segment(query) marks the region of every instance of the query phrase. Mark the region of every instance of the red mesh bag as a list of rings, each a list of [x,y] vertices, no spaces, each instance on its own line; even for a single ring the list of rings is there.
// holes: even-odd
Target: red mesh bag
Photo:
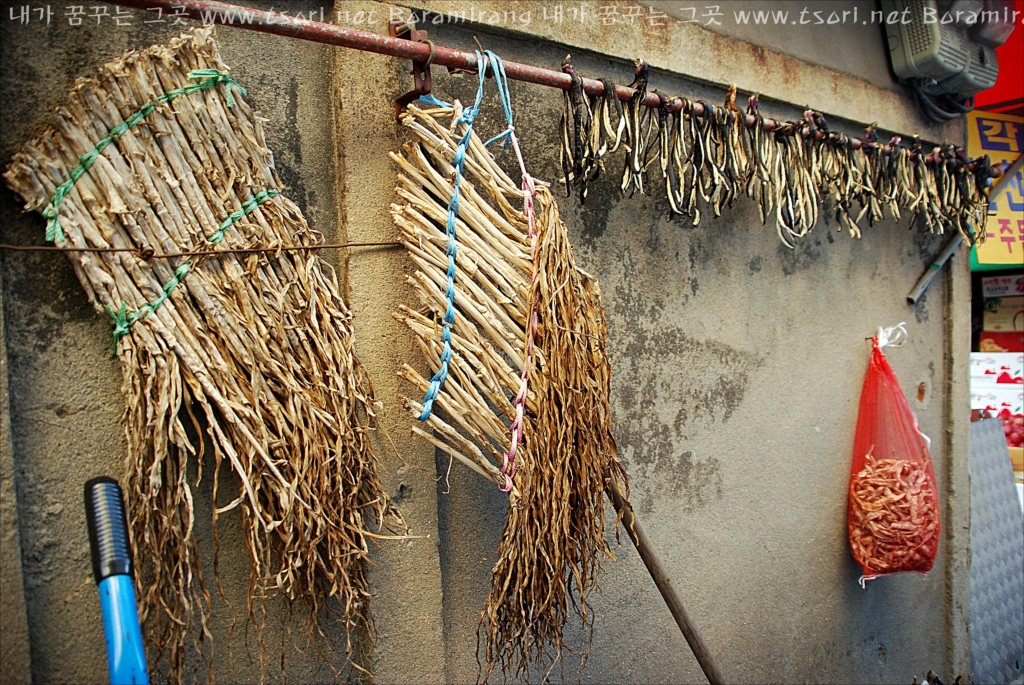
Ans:
[[[872,339],[872,352],[862,391],[855,435],[848,504],[848,529],[851,552],[863,571],[861,583],[881,575],[909,571],[926,573],[933,567],[939,542],[940,523],[937,485],[929,448],[930,440],[922,432],[893,370],[882,351],[886,345],[901,344],[898,339],[906,335],[902,325],[882,331]]]

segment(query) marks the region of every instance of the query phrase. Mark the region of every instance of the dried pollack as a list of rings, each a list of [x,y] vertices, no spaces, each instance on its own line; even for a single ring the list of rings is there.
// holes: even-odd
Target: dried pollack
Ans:
[[[909,147],[898,135],[883,146],[872,123],[858,146],[847,134],[831,130],[823,114],[809,108],[798,122],[775,122],[767,128],[756,95],[750,97],[745,115],[735,104],[736,87],[730,87],[724,107],[659,94],[660,104],[656,111],[646,107],[649,66],[638,58],[631,96],[623,109],[612,84],[605,81],[601,99],[582,97],[582,78],[572,69],[573,87],[564,97],[562,156],[567,194],[574,183],[581,188],[581,200],[586,194],[586,184],[604,164],[601,158],[621,145],[626,149],[621,186],[622,193],[646,192],[646,169],[657,157],[671,213],[691,217],[694,225],[700,223],[702,203],[717,217],[742,192],[757,203],[763,225],[773,213],[779,239],[789,247],[809,233],[818,222],[820,204],[828,198],[839,229],[859,238],[863,219],[873,226],[888,216],[897,219],[908,209],[932,232],[958,229],[971,245],[983,240],[988,205],[987,190],[992,171],[987,156],[970,163],[961,149],[948,144],[927,152],[917,136]],[[611,126],[611,110],[620,112],[618,130]]]

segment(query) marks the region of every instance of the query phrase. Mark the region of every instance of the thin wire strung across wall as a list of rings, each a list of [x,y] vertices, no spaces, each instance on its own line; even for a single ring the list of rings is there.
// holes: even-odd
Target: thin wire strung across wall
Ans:
[[[606,155],[621,146],[626,150],[621,191],[648,193],[647,169],[658,160],[671,213],[691,217],[694,226],[702,219],[698,198],[717,216],[743,193],[758,205],[763,226],[773,214],[779,238],[790,248],[817,224],[821,202],[830,200],[838,227],[859,238],[864,218],[872,226],[888,217],[899,219],[903,210],[915,214],[934,233],[955,227],[971,245],[983,241],[992,168],[987,156],[975,160],[973,168],[962,149],[947,143],[927,153],[917,135],[908,146],[899,135],[882,145],[874,125],[869,126],[858,149],[848,135],[830,130],[824,115],[808,108],[800,120],[782,123],[766,132],[756,93],[749,98],[746,114],[736,104],[736,86],[731,87],[724,106],[660,95],[662,104],[656,113],[643,107],[647,84],[647,64],[638,59],[633,98],[625,106],[612,106],[614,91],[607,82],[602,96],[587,96],[568,56],[561,68],[573,78],[573,86],[566,92],[561,123],[561,160],[567,196],[576,188],[585,202],[588,184],[604,170]],[[754,126],[746,126],[747,116],[754,117]]]
[[[331,249],[343,249],[365,247],[393,247],[402,245],[401,241],[378,241],[371,242],[321,243],[310,245],[240,248],[233,248],[210,250],[195,250],[158,253],[150,248],[120,247],[70,247],[39,245],[17,245],[0,243],[0,250],[27,252],[67,252],[90,253],[131,253],[144,260],[161,259],[201,256],[211,256],[235,254],[273,254],[297,251],[317,251]]]
[[[195,250],[178,252],[156,253],[150,248],[103,248],[48,246],[33,246],[0,244],[0,250],[31,252],[130,253],[143,260],[223,256],[231,254],[276,254],[288,252],[305,252],[329,249],[344,249],[360,247],[393,247],[403,245],[398,241],[325,243],[313,245],[285,246],[281,245],[271,248],[233,248],[210,250]],[[191,262],[186,261],[174,269],[174,277],[164,284],[161,294],[156,299],[129,313],[125,302],[118,311],[105,304],[104,309],[113,319],[115,327],[113,332],[116,350],[118,343],[134,324],[155,312],[169,298],[172,291],[184,280],[191,268]],[[251,200],[243,204],[241,209],[229,215],[217,233],[207,239],[212,245],[220,244],[226,230],[237,221],[250,213],[263,202],[279,194],[279,190],[260,192]]]

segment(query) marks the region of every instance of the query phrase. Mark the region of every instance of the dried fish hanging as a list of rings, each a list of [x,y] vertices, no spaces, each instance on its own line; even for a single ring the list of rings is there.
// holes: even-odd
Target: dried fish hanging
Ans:
[[[569,54],[562,62],[562,72],[568,74],[572,80],[571,88],[563,93],[563,110],[560,126],[562,140],[560,160],[567,196],[571,195],[573,185],[579,188],[581,203],[585,202],[590,181],[596,179],[604,170],[603,158],[605,154],[616,151],[621,143],[627,122],[622,105],[615,93],[615,86],[608,79],[601,79],[605,91],[602,96],[587,96],[584,90],[582,78],[576,74]],[[611,124],[613,109],[615,113],[615,125]]]
[[[626,486],[625,471],[616,460],[609,415],[610,367],[604,351],[605,321],[596,280],[577,268],[550,191],[523,171],[523,190],[515,186],[464,121],[460,109],[431,99],[426,110],[411,105],[401,119],[413,138],[394,159],[400,168],[397,192],[402,204],[392,205],[392,214],[418,271],[409,279],[425,308],[419,312],[403,306],[396,316],[412,330],[430,367],[439,371],[447,361],[449,372],[435,399],[430,397],[432,384],[406,364],[400,373],[446,414],[430,413],[425,419],[433,434],[414,425],[413,432],[510,492],[510,505],[479,633],[483,648],[482,681],[497,668],[506,676],[528,677],[534,667],[547,674],[559,663],[566,645],[561,631],[572,613],[580,616],[586,637],[594,616],[587,599],[595,585],[602,555],[611,553],[604,535],[603,491],[609,478],[616,488]],[[511,143],[520,161],[500,60],[489,52],[476,62],[492,66],[510,125],[498,138]],[[458,286],[445,293],[447,252],[454,241],[461,261]],[[437,323],[447,319],[449,293],[456,307],[448,353]],[[422,404],[405,397],[405,403],[418,418],[425,415]],[[509,442],[506,424],[522,422],[522,432]],[[518,473],[505,468],[514,449]],[[459,192],[457,220],[448,210]],[[524,212],[511,205],[523,198]],[[457,192],[452,178],[462,179]],[[457,226],[457,237],[445,227]]]
[[[776,129],[772,136],[778,149],[773,158],[775,163],[772,173],[776,212],[776,227],[780,240],[788,247],[794,247],[796,240],[808,234],[817,222],[819,200],[810,159],[813,152],[813,133],[810,142],[801,122],[789,122]]]
[[[748,98],[747,115],[754,117],[754,125],[745,128],[745,144],[748,151],[748,164],[745,190],[748,197],[757,203],[761,219],[761,224],[764,225],[773,208],[773,200],[771,171],[775,147],[764,129],[764,120],[759,110],[759,97],[755,94]],[[692,111],[692,106],[685,99],[678,115],[681,119],[686,118],[682,112]]]
[[[571,181],[576,180],[580,191],[580,201],[585,202],[588,189],[588,183],[597,167],[597,150],[592,145],[593,132],[597,132],[598,139],[602,130],[599,122],[595,122],[591,105],[584,91],[582,78],[576,74],[568,54],[562,63],[562,71],[572,78],[570,89],[563,91],[563,110],[560,129],[562,138],[560,160],[567,194],[571,194]]]
[[[628,189],[631,197],[636,190],[646,195],[643,184],[648,158],[648,141],[651,135],[652,120],[650,111],[643,103],[646,98],[649,72],[648,62],[638,58],[635,62],[635,77],[629,87],[635,89],[625,108],[626,157],[620,189],[624,192]]]
[[[240,96],[246,93],[228,75],[209,29],[199,29],[163,45],[124,55],[75,85],[54,127],[19,151],[4,176],[9,186],[49,219],[47,237],[61,247],[125,248],[136,251],[67,253],[93,306],[112,315],[124,379],[127,488],[132,532],[140,563],[140,598],[156,660],[167,658],[170,681],[182,681],[187,634],[196,630],[210,662],[210,597],[201,575],[195,537],[192,487],[186,478],[189,455],[203,462],[203,449],[191,444],[179,413],[183,407],[199,432],[201,412],[213,451],[214,520],[239,508],[252,561],[248,613],[256,628],[264,672],[266,666],[261,634],[266,618],[264,599],[277,594],[306,605],[311,636],[327,610],[342,620],[349,663],[360,670],[354,642],[372,639],[365,563],[370,522],[401,525],[378,478],[369,439],[374,403],[370,382],[353,349],[352,316],[341,297],[335,274],[312,253],[271,251],[278,247],[315,246],[321,239],[284,195],[257,115]],[[261,254],[164,258],[158,254],[253,247],[272,250]],[[225,506],[219,501],[221,462],[226,460],[242,485]]]
[[[812,230],[818,221],[819,205],[825,197],[832,202],[838,227],[859,238],[865,215],[871,226],[889,216],[899,220],[902,210],[913,212],[932,233],[955,227],[972,244],[984,240],[989,178],[993,175],[987,156],[970,163],[963,151],[948,144],[926,153],[917,137],[909,148],[898,135],[882,146],[872,124],[857,149],[848,135],[830,130],[823,114],[809,109],[798,122],[777,122],[768,130],[760,113],[756,94],[749,99],[746,116],[735,106],[736,86],[730,88],[724,107],[661,95],[657,117],[643,105],[647,95],[647,63],[638,59],[634,90],[620,120],[626,154],[621,191],[644,191],[644,173],[657,151],[671,213],[692,217],[694,226],[702,219],[697,196],[718,216],[743,191],[758,204],[763,225],[773,211],[779,239],[789,247]],[[603,94],[589,99],[566,95],[563,116],[562,156],[567,195],[577,185],[584,197],[591,170],[609,149],[583,145],[580,141],[600,141],[611,134],[609,99],[617,101],[612,84],[602,80]],[[583,79],[572,70],[572,93],[583,93]],[[565,127],[568,121],[575,121],[574,131]],[[600,116],[594,105],[602,103]],[[658,141],[652,140],[656,124]]]

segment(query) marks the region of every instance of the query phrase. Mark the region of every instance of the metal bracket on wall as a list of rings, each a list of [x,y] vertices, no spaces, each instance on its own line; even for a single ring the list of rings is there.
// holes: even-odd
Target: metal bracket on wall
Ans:
[[[411,73],[414,77],[414,89],[404,94],[395,100],[396,113],[400,114],[409,103],[420,97],[431,93],[432,85],[430,66],[434,59],[435,51],[433,42],[428,39],[428,32],[424,30],[417,30],[413,22],[391,21],[389,25],[389,33],[391,37],[400,38],[428,44],[431,52],[425,61],[413,61]]]

